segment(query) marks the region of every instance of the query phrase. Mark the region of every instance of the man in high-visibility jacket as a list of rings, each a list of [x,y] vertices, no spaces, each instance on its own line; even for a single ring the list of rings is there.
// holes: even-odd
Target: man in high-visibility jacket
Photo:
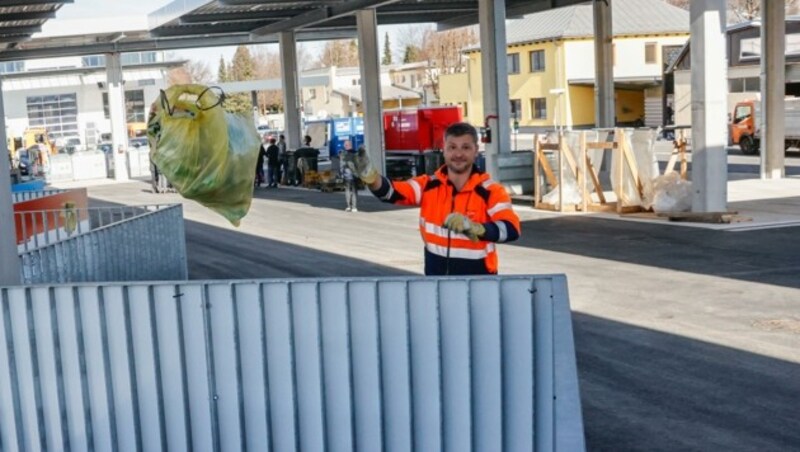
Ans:
[[[392,181],[380,175],[370,162],[363,147],[359,149],[355,161],[358,175],[376,197],[385,202],[403,205],[420,205],[419,229],[425,246],[425,275],[452,275],[495,274],[499,271],[496,244],[516,240],[520,234],[520,220],[513,210],[510,198],[503,186],[492,180],[488,174],[478,170],[475,163],[478,153],[478,136],[474,127],[465,123],[456,123],[447,128],[443,153],[445,164],[432,175],[423,175],[404,181]]]

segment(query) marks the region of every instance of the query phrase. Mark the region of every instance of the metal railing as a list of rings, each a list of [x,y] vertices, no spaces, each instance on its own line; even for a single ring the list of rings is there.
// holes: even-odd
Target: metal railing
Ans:
[[[564,276],[510,276],[506,277],[283,280],[23,287],[0,288],[0,443],[7,452],[30,450],[138,450],[413,451],[581,451],[585,449],[569,300]]]
[[[37,199],[44,197],[62,193],[66,192],[68,190],[58,189],[49,189],[47,190],[28,191],[16,192],[12,192],[12,203],[22,202]]]
[[[22,281],[26,284],[78,282],[162,280],[178,280],[187,278],[185,237],[181,205],[154,205],[150,206],[131,206],[15,212],[18,246],[22,267]]]

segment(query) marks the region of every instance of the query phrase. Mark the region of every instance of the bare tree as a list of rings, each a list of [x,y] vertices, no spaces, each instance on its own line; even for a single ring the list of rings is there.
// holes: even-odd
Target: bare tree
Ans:
[[[189,60],[182,66],[170,70],[167,75],[167,80],[170,85],[179,84],[208,84],[214,81],[214,77],[207,63],[202,61]]]
[[[668,3],[674,6],[684,9],[688,10],[690,6],[690,0],[664,0]]]
[[[728,20],[735,22],[749,21],[760,16],[761,0],[728,0]],[[798,0],[784,0],[787,9],[786,12],[787,15],[798,13]],[[688,10],[690,5],[690,0],[664,0],[670,4]]]
[[[425,60],[422,54],[422,50],[426,34],[434,30],[433,26],[421,24],[405,26],[398,34],[398,44],[400,48],[400,52],[403,56],[402,63],[411,63]]]
[[[423,37],[423,43],[421,51],[421,59],[428,62],[428,77],[431,83],[434,94],[438,99],[439,93],[439,76],[443,74],[450,74],[466,71],[466,58],[462,52],[464,48],[477,43],[479,38],[475,27],[467,27],[438,32],[432,29],[426,31]]]
[[[329,67],[333,66],[342,67],[347,67],[358,66],[359,62],[358,55],[358,48],[355,40],[335,40],[327,42],[318,58],[316,67]]]
[[[263,47],[254,51],[253,56],[256,80],[278,79],[281,77],[281,59],[279,53]],[[258,98],[259,110],[262,112],[277,111],[283,111],[283,95],[282,90],[268,90],[258,92]]]

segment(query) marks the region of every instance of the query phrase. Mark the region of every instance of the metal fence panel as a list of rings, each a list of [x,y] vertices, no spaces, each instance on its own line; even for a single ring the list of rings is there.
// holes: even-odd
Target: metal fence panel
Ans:
[[[22,271],[22,279],[25,284],[38,284],[74,282],[179,280],[188,278],[182,209],[180,205],[165,206],[133,206],[106,208],[76,209],[69,211],[42,211],[18,212],[24,236],[29,238],[19,245]]]
[[[45,448],[59,450],[292,450],[324,451],[499,450],[576,451],[585,450],[569,307],[565,277],[510,276],[506,277],[288,280],[0,288],[0,448],[10,452]]]
[[[67,190],[59,189],[49,189],[47,190],[26,191],[14,192],[12,194],[12,202],[17,203],[45,197],[53,195],[67,192]]]

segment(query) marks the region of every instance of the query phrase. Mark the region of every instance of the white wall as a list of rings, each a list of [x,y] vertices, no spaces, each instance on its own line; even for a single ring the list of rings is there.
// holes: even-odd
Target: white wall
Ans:
[[[614,78],[637,77],[661,77],[661,47],[667,45],[684,45],[688,37],[665,36],[661,37],[652,36],[648,37],[626,38],[614,38],[615,55]],[[584,79],[594,79],[594,47],[593,40],[584,39],[580,40],[568,40],[564,42],[565,56],[565,73],[567,80]],[[645,45],[649,42],[658,42],[656,64],[645,64]]]

